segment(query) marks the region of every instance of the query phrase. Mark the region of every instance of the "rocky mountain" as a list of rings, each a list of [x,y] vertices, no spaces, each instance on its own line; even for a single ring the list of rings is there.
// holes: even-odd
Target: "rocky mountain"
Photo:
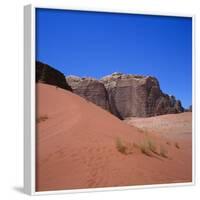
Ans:
[[[66,80],[73,90],[73,92],[96,104],[109,111],[119,118],[124,119],[128,117],[148,117],[158,115],[183,112],[184,110],[179,100],[176,100],[174,96],[170,96],[162,92],[160,88],[158,80],[156,78],[149,76],[145,76],[133,75],[118,73],[113,73],[113,74],[106,76],[99,80],[96,80],[92,78],[83,78],[72,76],[66,77]]]
[[[109,111],[110,111],[108,97],[107,91],[104,85],[104,84],[99,81],[92,78],[82,78],[75,76],[70,76],[66,77],[66,80],[73,90],[73,92],[82,97]]]
[[[67,90],[72,91],[72,88],[70,87],[66,81],[64,74],[63,74],[59,71],[46,64],[37,61],[36,64],[36,82],[40,82],[56,86]]]

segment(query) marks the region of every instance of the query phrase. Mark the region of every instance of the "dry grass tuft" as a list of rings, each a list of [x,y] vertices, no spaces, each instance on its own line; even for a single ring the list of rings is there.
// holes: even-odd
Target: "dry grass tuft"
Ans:
[[[160,146],[160,156],[162,156],[164,158],[168,158],[168,154],[167,156],[168,152],[163,146]]]
[[[158,156],[160,156],[164,158],[168,158],[168,151],[162,146],[160,146],[160,151],[157,150],[157,147],[155,142],[151,139],[147,137],[148,138],[145,138],[143,142],[138,146],[141,152],[146,155],[152,157],[154,156],[155,158],[155,154]]]
[[[116,141],[116,147],[119,152],[126,155],[131,154],[133,153],[133,149],[136,148],[136,144],[135,143],[123,142],[122,141],[120,138],[117,138]]]
[[[176,143],[174,144],[177,149],[180,149],[180,146],[178,142],[174,142]]]
[[[123,154],[127,154],[127,146],[126,148],[125,143],[124,145],[120,138],[117,138],[116,143],[116,147],[119,152]]]
[[[151,151],[150,151],[149,147],[146,142],[142,142],[144,143],[141,143],[139,147],[140,147],[141,152],[146,155],[151,157],[152,155]]]
[[[139,145],[139,147],[142,153],[148,156],[153,156],[153,153],[158,155],[157,148],[155,142],[151,139],[146,136],[146,137],[143,142]]]
[[[151,153],[158,154],[157,152],[157,148],[155,142],[151,139],[150,139],[147,137],[140,146],[140,148],[141,152],[148,156],[153,156],[153,154]]]
[[[156,143],[151,139],[149,137],[145,137],[141,143],[140,144],[132,143],[124,142],[119,138],[116,139],[116,147],[119,152],[125,155],[132,154],[135,148],[139,149],[141,152],[147,156],[152,157],[160,156],[164,158],[168,158],[168,151],[162,146],[160,146],[160,149],[157,149]]]
[[[158,154],[157,151],[157,150],[155,142],[149,139],[148,139],[147,143],[148,143],[149,150],[154,153],[157,154]]]

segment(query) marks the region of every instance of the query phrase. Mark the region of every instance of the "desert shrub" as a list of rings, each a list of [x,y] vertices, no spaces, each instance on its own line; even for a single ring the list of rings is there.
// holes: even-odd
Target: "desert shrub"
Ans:
[[[39,119],[38,117],[36,121],[38,122],[36,123],[39,123],[47,120],[48,118],[48,116],[47,115],[44,115],[40,116]]]

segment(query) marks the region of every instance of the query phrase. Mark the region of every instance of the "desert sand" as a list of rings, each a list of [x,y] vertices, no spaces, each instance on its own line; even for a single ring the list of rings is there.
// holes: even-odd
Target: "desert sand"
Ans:
[[[92,188],[102,187],[125,186],[153,184],[167,183],[192,182],[191,120],[191,113],[186,113],[166,116],[166,119],[171,121],[164,132],[161,125],[160,130],[155,126],[149,128],[147,119],[129,119],[122,121],[103,109],[68,91],[54,86],[38,83],[37,86],[37,123],[36,146],[36,191],[64,190],[69,189]],[[181,125],[174,127],[173,118],[178,122],[185,119],[187,125]],[[164,123],[165,119],[158,121]],[[154,148],[149,148],[150,144]],[[159,116],[160,119],[165,116]],[[168,133],[167,129],[172,131]],[[155,118],[148,118],[151,120]],[[141,127],[137,124],[143,125]]]

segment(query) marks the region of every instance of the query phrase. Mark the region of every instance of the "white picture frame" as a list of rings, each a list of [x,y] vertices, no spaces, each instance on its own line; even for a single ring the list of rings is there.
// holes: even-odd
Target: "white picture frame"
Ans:
[[[153,13],[143,12],[131,10],[102,9],[80,8],[60,7],[52,6],[47,6],[35,4],[31,4],[24,7],[24,190],[26,194],[33,195],[60,194],[66,193],[87,192],[114,190],[139,189],[146,188],[163,187],[186,186],[195,184],[195,104],[196,106],[195,97],[195,33],[195,15],[188,15],[177,13]],[[36,118],[35,111],[36,104],[35,97],[35,56],[35,51],[36,47],[35,44],[35,31],[36,27],[35,14],[37,8],[56,9],[70,10],[93,11],[119,13],[138,14],[170,16],[188,17],[192,17],[192,52],[193,50],[192,59],[192,76],[193,74],[192,83],[193,86],[192,91],[193,102],[192,103],[193,107],[193,111],[192,116],[193,117],[192,128],[192,183],[181,183],[159,184],[150,185],[134,186],[112,187],[104,188],[84,189],[62,190],[51,191],[37,192],[35,188],[35,142],[36,144],[35,135]]]

